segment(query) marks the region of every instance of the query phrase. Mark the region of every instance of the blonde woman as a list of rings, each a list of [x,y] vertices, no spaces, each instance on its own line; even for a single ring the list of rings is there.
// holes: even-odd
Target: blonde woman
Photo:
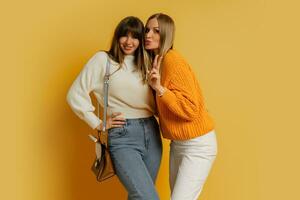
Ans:
[[[94,93],[98,102],[102,103],[103,93],[103,83],[107,61],[110,62],[110,71],[108,101],[108,107],[111,113],[108,117],[106,126],[108,130],[108,145],[118,178],[127,190],[129,200],[158,200],[159,198],[154,185],[160,164],[162,151],[162,147],[158,124],[154,116],[156,108],[152,91],[146,81],[147,58],[143,48],[144,36],[144,26],[140,19],[133,17],[127,17],[118,24],[115,30],[110,50],[97,52],[88,62],[74,82],[69,91],[67,98],[69,104],[74,112],[92,128],[101,130],[103,125],[101,120],[94,113],[95,109],[91,102],[90,93]]]
[[[153,67],[148,76],[148,82],[155,92],[161,130],[164,138],[170,139],[170,170],[169,177],[171,192],[171,200],[196,200],[200,194],[213,163],[217,153],[217,146],[213,122],[205,107],[204,99],[195,75],[190,66],[182,56],[177,51],[173,49],[173,44],[175,29],[174,21],[167,15],[160,13],[150,16],[146,23],[145,34],[145,46],[153,60]]]

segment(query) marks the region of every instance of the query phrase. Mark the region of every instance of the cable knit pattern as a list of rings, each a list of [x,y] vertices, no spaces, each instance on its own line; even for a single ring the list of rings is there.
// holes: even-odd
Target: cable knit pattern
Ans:
[[[174,50],[169,50],[165,56],[162,63],[162,78],[161,76],[162,85],[167,89],[162,97],[156,96],[157,105],[162,133],[164,138],[167,138],[173,140],[184,140],[194,138],[207,133],[214,129],[214,124],[205,107],[203,96],[196,77],[189,65],[179,53]]]

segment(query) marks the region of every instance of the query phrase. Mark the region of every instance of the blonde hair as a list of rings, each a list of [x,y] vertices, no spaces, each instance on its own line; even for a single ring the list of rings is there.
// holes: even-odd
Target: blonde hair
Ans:
[[[172,18],[169,16],[165,14],[161,13],[157,13],[152,15],[148,18],[146,25],[151,19],[157,19],[159,27],[160,40],[159,55],[165,56],[164,55],[168,52],[168,50],[173,48],[173,45],[175,33],[175,24]],[[151,57],[153,57],[153,53],[151,53]]]

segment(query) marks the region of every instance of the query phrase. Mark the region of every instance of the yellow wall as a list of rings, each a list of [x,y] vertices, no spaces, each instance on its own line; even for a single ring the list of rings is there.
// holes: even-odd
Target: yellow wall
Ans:
[[[128,15],[135,15],[145,21],[150,14],[161,11],[170,15],[175,19],[177,27],[175,46],[188,60],[196,71],[206,98],[208,107],[216,122],[219,146],[219,154],[200,199],[219,200],[261,200],[300,199],[298,188],[300,178],[299,147],[300,132],[299,123],[299,45],[299,5],[296,1],[262,0],[198,0],[174,1],[168,0],[138,1],[132,0],[120,1],[82,0],[46,1],[28,0],[1,4],[0,20],[1,28],[0,36],[1,52],[1,171],[0,199],[37,200],[125,199],[126,193],[116,178],[101,184],[97,183],[89,170],[93,157],[93,147],[87,136],[92,130],[72,113],[65,100],[66,93],[70,85],[88,59],[99,49],[107,49],[114,29],[119,20]],[[168,141],[164,141],[164,155],[157,185],[162,200],[168,199]]]

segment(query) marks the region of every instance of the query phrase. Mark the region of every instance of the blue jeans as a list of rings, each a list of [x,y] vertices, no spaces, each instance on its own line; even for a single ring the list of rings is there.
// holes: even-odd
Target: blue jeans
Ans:
[[[120,128],[113,128],[108,130],[108,142],[110,154],[118,177],[128,192],[128,200],[160,200],[154,185],[158,172],[161,160],[162,150],[162,143],[158,124],[154,116],[149,118],[127,119],[124,127]]]

